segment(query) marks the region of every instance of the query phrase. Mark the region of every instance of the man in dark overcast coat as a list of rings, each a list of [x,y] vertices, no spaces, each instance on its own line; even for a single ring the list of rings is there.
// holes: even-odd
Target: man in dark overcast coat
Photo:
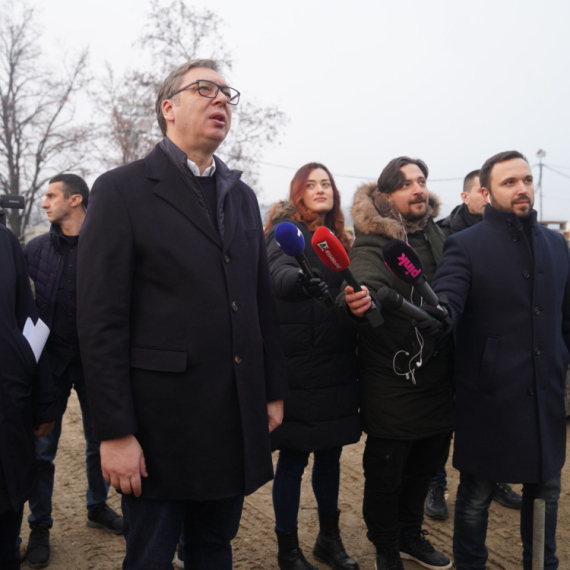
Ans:
[[[456,430],[453,465],[461,472],[455,511],[454,553],[457,570],[485,569],[488,552],[485,545],[489,504],[494,490],[494,480],[523,483],[521,522],[524,570],[531,570],[533,501],[537,497],[546,501],[545,570],[558,569],[555,538],[561,469],[565,462],[566,426],[564,399],[565,379],[569,361],[570,333],[570,264],[568,246],[563,236],[538,224],[533,206],[534,192],[532,172],[523,154],[508,150],[487,160],[479,172],[483,193],[488,202],[481,223],[447,238],[433,284],[435,293],[448,295],[450,312],[456,332],[455,382],[456,386]]]
[[[102,471],[113,486],[121,490],[127,550],[123,568],[160,570],[170,568],[181,526],[185,529],[186,564],[197,570],[224,570],[232,568],[230,542],[237,532],[244,497],[273,478],[269,434],[281,421],[286,382],[278,322],[271,290],[263,232],[257,201],[253,191],[240,180],[241,172],[230,170],[213,154],[230,129],[232,107],[240,95],[225,84],[212,60],[193,60],[175,69],[164,81],[157,98],[157,118],[165,137],[146,158],[103,174],[93,187],[88,213],[80,235],[78,282],[78,326],[83,360],[96,433],[101,440]]]
[[[45,351],[37,363],[33,352],[22,332],[27,319],[37,322],[38,316],[31,289],[23,253],[17,237],[0,223],[0,350],[1,354],[0,375],[0,480],[0,569],[5,570],[19,570],[21,563],[19,548],[19,539],[24,503],[28,500],[36,482],[35,437],[46,436],[51,430],[57,415],[57,395]]]

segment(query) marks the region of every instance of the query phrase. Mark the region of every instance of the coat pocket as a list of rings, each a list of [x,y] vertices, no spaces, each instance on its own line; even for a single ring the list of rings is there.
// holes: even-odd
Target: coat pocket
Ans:
[[[496,370],[500,355],[502,341],[502,337],[498,336],[487,336],[483,353],[482,358],[479,377],[479,388],[481,392],[491,393],[494,391]]]
[[[187,351],[171,349],[162,349],[133,346],[130,352],[130,359],[132,368],[163,372],[169,372],[178,373],[185,372],[187,368],[188,356]]]

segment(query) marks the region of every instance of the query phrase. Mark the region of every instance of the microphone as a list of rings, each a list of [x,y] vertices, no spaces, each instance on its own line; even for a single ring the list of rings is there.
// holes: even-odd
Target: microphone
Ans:
[[[349,268],[350,262],[347,254],[344,248],[336,236],[325,226],[320,226],[314,233],[312,239],[312,246],[322,262],[333,271],[342,273],[343,277],[356,293],[362,290],[361,286]],[[373,301],[371,307],[364,313],[370,325],[375,328],[381,325],[384,321],[379,310]]]
[[[310,266],[307,258],[304,253],[305,247],[305,241],[302,233],[300,229],[292,223],[288,222],[282,222],[275,228],[275,240],[280,249],[287,255],[295,258],[305,275],[310,278],[317,277]],[[329,292],[315,299],[326,308],[332,307],[333,301]]]
[[[376,296],[381,305],[390,309],[399,310],[417,321],[434,320],[430,315],[420,308],[404,299],[402,296],[392,289],[388,287],[382,287],[377,291]]]
[[[451,323],[447,310],[441,305],[437,296],[428,283],[423,273],[423,268],[421,260],[416,251],[408,244],[401,240],[393,238],[384,245],[382,249],[385,264],[395,277],[408,284],[416,288],[425,301],[430,305],[436,307],[442,312],[447,324]]]

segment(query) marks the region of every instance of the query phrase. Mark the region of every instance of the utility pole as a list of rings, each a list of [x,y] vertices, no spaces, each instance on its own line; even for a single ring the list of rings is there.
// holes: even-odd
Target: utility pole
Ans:
[[[542,180],[543,166],[542,159],[546,156],[546,152],[540,148],[536,154],[539,159],[539,173],[538,188],[540,199],[540,220],[544,222],[543,215],[543,203],[542,199],[543,197],[542,184]]]

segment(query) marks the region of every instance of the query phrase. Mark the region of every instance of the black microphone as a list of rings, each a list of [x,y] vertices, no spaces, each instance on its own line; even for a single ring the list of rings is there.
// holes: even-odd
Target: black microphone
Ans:
[[[350,262],[347,254],[344,248],[336,236],[325,226],[321,226],[314,232],[312,240],[312,245],[315,251],[323,263],[332,270],[341,273],[349,285],[357,292],[362,290],[361,286],[349,268]],[[372,304],[364,314],[372,327],[380,326],[384,321],[380,312],[372,300]]]
[[[376,292],[376,297],[383,306],[390,309],[399,310],[417,321],[434,320],[430,315],[420,308],[404,299],[402,296],[392,289],[388,287],[382,287]]]
[[[275,228],[275,240],[280,249],[287,255],[295,258],[305,275],[310,278],[317,277],[312,269],[304,252],[305,248],[305,241],[301,230],[293,224],[289,222],[282,222]],[[329,292],[316,298],[315,300],[320,303],[326,308],[332,307],[333,301]]]
[[[423,273],[423,268],[421,260],[417,253],[410,245],[403,241],[398,239],[390,239],[382,248],[384,262],[388,269],[400,280],[416,288],[426,302],[442,311],[444,319],[447,324],[451,324],[451,320],[446,309],[441,305],[437,296],[428,283]]]

